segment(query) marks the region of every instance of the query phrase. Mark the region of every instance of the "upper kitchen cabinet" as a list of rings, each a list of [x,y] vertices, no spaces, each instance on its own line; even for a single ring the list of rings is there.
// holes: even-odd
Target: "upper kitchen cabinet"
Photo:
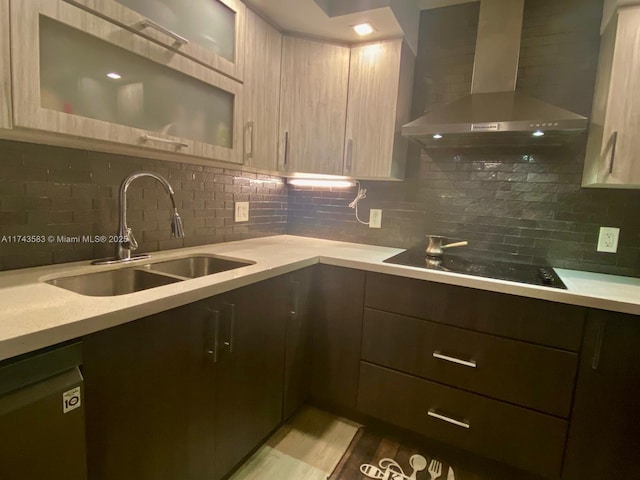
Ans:
[[[246,7],[240,0],[192,0],[188,2],[182,2],[178,0],[68,0],[69,2],[96,12],[121,26],[150,38],[172,50],[236,79],[242,80],[244,69],[244,48]]]
[[[276,171],[278,167],[278,119],[280,92],[280,72],[282,48],[282,35],[265,21],[248,9],[247,16],[244,88],[244,99],[245,111],[243,163],[248,166],[272,171]]]
[[[241,84],[174,51],[80,8],[58,0],[33,0],[28,2],[16,1],[11,3],[11,45],[14,127],[63,135],[71,142],[78,140],[102,140],[101,148],[124,150],[128,153],[160,152],[240,163],[242,151],[241,119],[242,113]]]
[[[640,126],[640,6],[632,6],[619,9],[604,31],[602,38],[596,85],[582,186],[629,188],[640,188],[640,137],[638,133]]]
[[[283,41],[280,100],[279,143],[279,169],[286,173],[298,172],[341,175],[343,171],[344,134],[349,76],[350,48],[294,37],[285,37]]]
[[[362,179],[403,179],[407,152],[407,140],[400,135],[400,127],[409,120],[415,58],[401,39],[356,46],[351,49],[350,69],[344,156],[344,175]]]
[[[0,0],[0,128],[11,128],[11,99],[10,76],[10,66],[9,62],[10,58],[9,17],[9,0]]]

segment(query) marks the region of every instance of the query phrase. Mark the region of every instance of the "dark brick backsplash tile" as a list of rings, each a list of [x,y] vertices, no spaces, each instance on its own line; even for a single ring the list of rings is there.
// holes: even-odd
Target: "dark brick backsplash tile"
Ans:
[[[133,183],[128,192],[127,219],[140,244],[140,250],[146,252],[225,241],[228,232],[234,231],[233,206],[235,201],[253,201],[252,195],[264,202],[256,204],[255,216],[252,204],[249,224],[243,224],[242,233],[246,238],[285,233],[288,201],[287,187],[280,178],[232,169],[193,165],[0,140],[0,235],[111,235],[116,233],[118,217],[118,195],[120,182],[130,173],[141,170],[152,171],[166,177],[174,187],[176,200],[189,237],[182,239],[170,239],[170,202],[162,186],[153,179],[142,178]],[[0,269],[20,268],[44,264],[93,259],[113,255],[115,245],[66,245],[55,243],[36,246],[17,245],[0,249]],[[224,186],[230,186],[232,191],[224,192]],[[224,227],[225,220],[229,220],[229,227]]]

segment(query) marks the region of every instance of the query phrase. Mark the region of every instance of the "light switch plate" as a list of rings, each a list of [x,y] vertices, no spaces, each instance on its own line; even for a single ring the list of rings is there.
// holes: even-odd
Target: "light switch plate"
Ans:
[[[369,224],[370,228],[381,228],[382,213],[382,209],[371,209],[370,212]]]
[[[245,222],[249,220],[249,202],[235,202],[235,209],[234,222]]]
[[[617,252],[618,241],[619,237],[620,229],[613,227],[600,227],[597,249],[598,252],[615,253]]]

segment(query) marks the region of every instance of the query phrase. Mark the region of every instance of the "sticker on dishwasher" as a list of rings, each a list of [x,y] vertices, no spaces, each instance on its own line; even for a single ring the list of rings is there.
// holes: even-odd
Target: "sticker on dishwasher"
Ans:
[[[81,406],[81,391],[79,386],[63,393],[63,413],[67,413]]]

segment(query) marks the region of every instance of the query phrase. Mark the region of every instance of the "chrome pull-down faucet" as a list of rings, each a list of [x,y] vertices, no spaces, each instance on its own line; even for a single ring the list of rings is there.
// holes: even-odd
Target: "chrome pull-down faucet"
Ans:
[[[169,195],[172,203],[171,237],[176,238],[180,238],[184,237],[184,231],[182,221],[177,209],[174,196],[174,191],[172,187],[166,179],[160,175],[152,172],[141,171],[130,174],[122,181],[119,191],[119,217],[118,238],[116,244],[116,257],[112,259],[94,261],[93,264],[105,264],[125,262],[140,259],[149,258],[149,255],[143,254],[131,256],[131,252],[138,248],[138,244],[133,234],[132,230],[127,224],[126,210],[127,208],[127,192],[131,183],[138,178],[143,177],[151,177],[161,183]]]

